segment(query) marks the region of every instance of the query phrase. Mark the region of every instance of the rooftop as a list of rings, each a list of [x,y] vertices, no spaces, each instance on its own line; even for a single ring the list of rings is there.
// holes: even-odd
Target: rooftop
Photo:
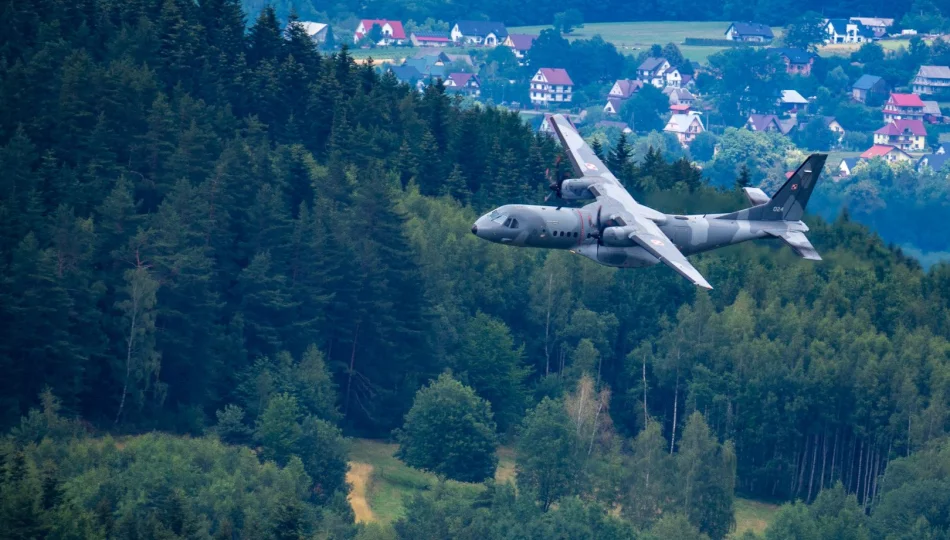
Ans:
[[[885,126],[875,131],[875,134],[894,136],[902,135],[909,132],[916,136],[927,136],[926,129],[922,120],[916,119],[914,120],[904,119],[892,121]]]
[[[854,89],[863,90],[869,90],[883,80],[881,77],[867,74],[863,74],[854,84],[853,87]]]
[[[679,133],[686,133],[694,120],[698,120],[702,124],[699,113],[691,112],[693,113],[681,114],[673,114],[669,120],[665,129],[665,131],[669,131]]]
[[[759,23],[747,22],[734,22],[729,26],[735,29],[736,32],[741,35],[752,36],[762,36],[770,39],[774,37],[774,35],[770,27],[767,25]]]
[[[513,48],[520,51],[526,51],[530,49],[534,41],[537,37],[536,35],[522,34],[510,34],[508,37],[511,41]]]
[[[899,152],[906,155],[906,153],[899,149],[890,145],[876,144],[861,154],[860,158],[870,159],[876,157],[882,157],[892,152]]]
[[[539,71],[549,84],[571,86],[574,84],[567,72],[567,71],[561,68],[540,68]]]
[[[392,39],[405,39],[406,37],[404,29],[401,22],[397,21],[382,19],[364,19],[360,22],[367,33],[371,30],[373,26],[377,24],[381,27],[384,27],[388,23],[392,29]],[[357,32],[357,35],[361,36],[364,34]]]
[[[950,66],[923,65],[919,69],[917,76],[922,77],[938,79],[950,79]]]
[[[924,105],[919,96],[915,94],[910,94],[892,93],[890,97],[889,103],[901,107],[918,107],[922,108]]]
[[[503,39],[509,35],[504,23],[495,21],[482,21],[462,20],[456,22],[459,32],[466,36],[473,36],[484,37],[493,32],[498,38]]]

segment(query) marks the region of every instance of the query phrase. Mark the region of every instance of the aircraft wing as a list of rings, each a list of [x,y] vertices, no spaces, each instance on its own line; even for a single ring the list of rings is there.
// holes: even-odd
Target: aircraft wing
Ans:
[[[630,238],[665,264],[696,285],[708,289],[713,288],[702,275],[660,230],[659,236],[649,233],[631,233]]]
[[[635,242],[677,272],[695,284],[708,289],[713,289],[702,275],[696,270],[657,225],[668,219],[665,215],[634,200],[621,183],[606,167],[567,119],[561,114],[551,115],[550,122],[562,145],[567,151],[576,174],[594,182],[590,189],[594,193],[608,215],[617,215],[619,222],[633,229],[629,237]]]

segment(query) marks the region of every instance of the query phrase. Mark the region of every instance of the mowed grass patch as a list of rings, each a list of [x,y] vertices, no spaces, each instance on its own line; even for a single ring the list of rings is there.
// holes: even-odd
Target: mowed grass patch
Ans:
[[[365,496],[371,511],[372,519],[382,523],[391,523],[404,515],[406,502],[412,497],[434,488],[438,483],[438,479],[435,475],[409,467],[394,456],[399,445],[368,439],[352,439],[350,447],[351,469],[358,464],[370,466],[371,470],[365,486]],[[496,480],[514,480],[514,451],[507,448],[500,448],[499,453],[499,464]],[[485,488],[480,484],[467,483],[448,480],[445,488],[474,497]]]
[[[747,531],[753,532],[759,535],[763,534],[765,530],[774,518],[779,509],[778,505],[737,497],[734,504],[734,509],[736,524],[736,530],[730,537],[737,538]]]

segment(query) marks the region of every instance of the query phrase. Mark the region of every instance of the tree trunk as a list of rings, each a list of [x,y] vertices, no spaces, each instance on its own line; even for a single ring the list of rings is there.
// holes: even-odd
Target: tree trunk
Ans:
[[[819,489],[819,493],[824,489],[825,469],[826,465],[827,449],[827,431],[825,430],[822,437],[822,463],[820,476]]]
[[[672,456],[675,444],[676,428],[677,419],[678,399],[678,391],[679,371],[677,367],[675,384],[674,391],[674,405],[672,427],[671,440],[670,453]]]
[[[810,503],[813,490],[815,469],[816,467],[818,444],[818,435],[816,434],[813,438],[812,444],[813,448],[811,464],[811,469],[809,479],[807,496],[806,497],[806,503]]]
[[[858,450],[858,473],[854,480],[854,496],[860,499],[861,497],[861,476],[863,473],[863,469],[861,468],[864,464],[864,439],[861,439],[861,443]]]
[[[647,391],[646,368],[646,363],[645,361],[646,357],[644,356],[642,360],[642,373],[643,395],[644,426],[644,430],[648,423],[649,415],[648,417],[647,400]]]
[[[838,453],[838,443],[840,431],[840,426],[836,427],[832,456],[832,460],[831,469],[829,477],[829,483],[833,485],[836,478],[835,473],[836,460]]]
[[[866,511],[868,503],[868,495],[870,490],[871,470],[871,462],[872,448],[869,446],[866,453],[865,466],[865,476],[862,500],[862,509]],[[876,456],[876,447],[874,450]]]
[[[546,361],[545,375],[548,375],[550,371],[550,346],[549,342],[552,299],[552,285],[553,275],[548,275],[548,299],[546,313],[544,349]]]
[[[808,441],[810,437],[806,435],[806,439],[801,451],[801,461],[798,470],[798,478],[795,490],[794,491],[794,496],[798,497],[803,484],[804,474],[807,465],[808,447]]]
[[[131,371],[131,366],[132,352],[134,348],[135,336],[137,322],[139,295],[137,291],[138,286],[137,281],[133,279],[132,284],[131,298],[132,304],[132,313],[130,323],[130,332],[127,341],[126,371],[120,403],[114,423],[117,425],[124,410]]]
[[[348,372],[347,384],[345,396],[344,411],[343,415],[345,419],[348,414],[350,402],[352,382],[354,371],[355,361],[358,339],[358,335],[360,328],[361,322],[357,322],[354,332],[353,341],[351,349],[351,355]]]

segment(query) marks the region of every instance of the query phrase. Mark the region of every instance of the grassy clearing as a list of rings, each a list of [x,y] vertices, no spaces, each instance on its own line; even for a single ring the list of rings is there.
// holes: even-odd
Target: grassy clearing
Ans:
[[[410,468],[394,457],[398,445],[365,439],[352,439],[350,451],[350,473],[346,476],[352,487],[350,499],[359,522],[389,524],[404,515],[405,503],[410,498],[433,488],[439,482],[434,475]],[[738,497],[735,502],[736,531],[733,536],[737,537],[747,530],[761,534],[773,518],[779,506]],[[515,481],[515,451],[509,447],[501,447],[498,451],[499,462],[495,477],[498,482]],[[450,489],[468,493],[473,496],[482,489],[481,485],[450,481],[446,485]]]
[[[588,39],[596,35],[613,44],[624,54],[635,55],[654,44],[676,43],[685,57],[692,61],[705,62],[709,56],[725,49],[717,46],[686,46],[682,44],[687,37],[722,39],[730,22],[708,21],[696,22],[662,21],[656,22],[590,23],[572,33],[567,39]],[[528,26],[508,29],[510,32],[536,34],[552,26]],[[773,27],[773,31],[779,36],[781,29]]]
[[[742,535],[745,531],[750,531],[760,535],[764,533],[765,530],[774,517],[779,508],[777,505],[737,497],[734,506],[735,511],[736,529],[731,537],[737,538]]]
[[[359,520],[369,522],[391,523],[404,515],[405,501],[415,495],[431,489],[439,482],[436,476],[409,467],[393,456],[397,449],[397,445],[366,439],[354,439],[351,444],[350,455],[350,473],[348,479],[353,487],[350,499]],[[514,479],[514,453],[511,449],[503,448],[499,450],[499,465],[496,477],[500,480]],[[446,484],[448,489],[466,492],[474,496],[482,489],[481,485],[451,481]],[[361,497],[369,504],[365,511],[361,506]]]

